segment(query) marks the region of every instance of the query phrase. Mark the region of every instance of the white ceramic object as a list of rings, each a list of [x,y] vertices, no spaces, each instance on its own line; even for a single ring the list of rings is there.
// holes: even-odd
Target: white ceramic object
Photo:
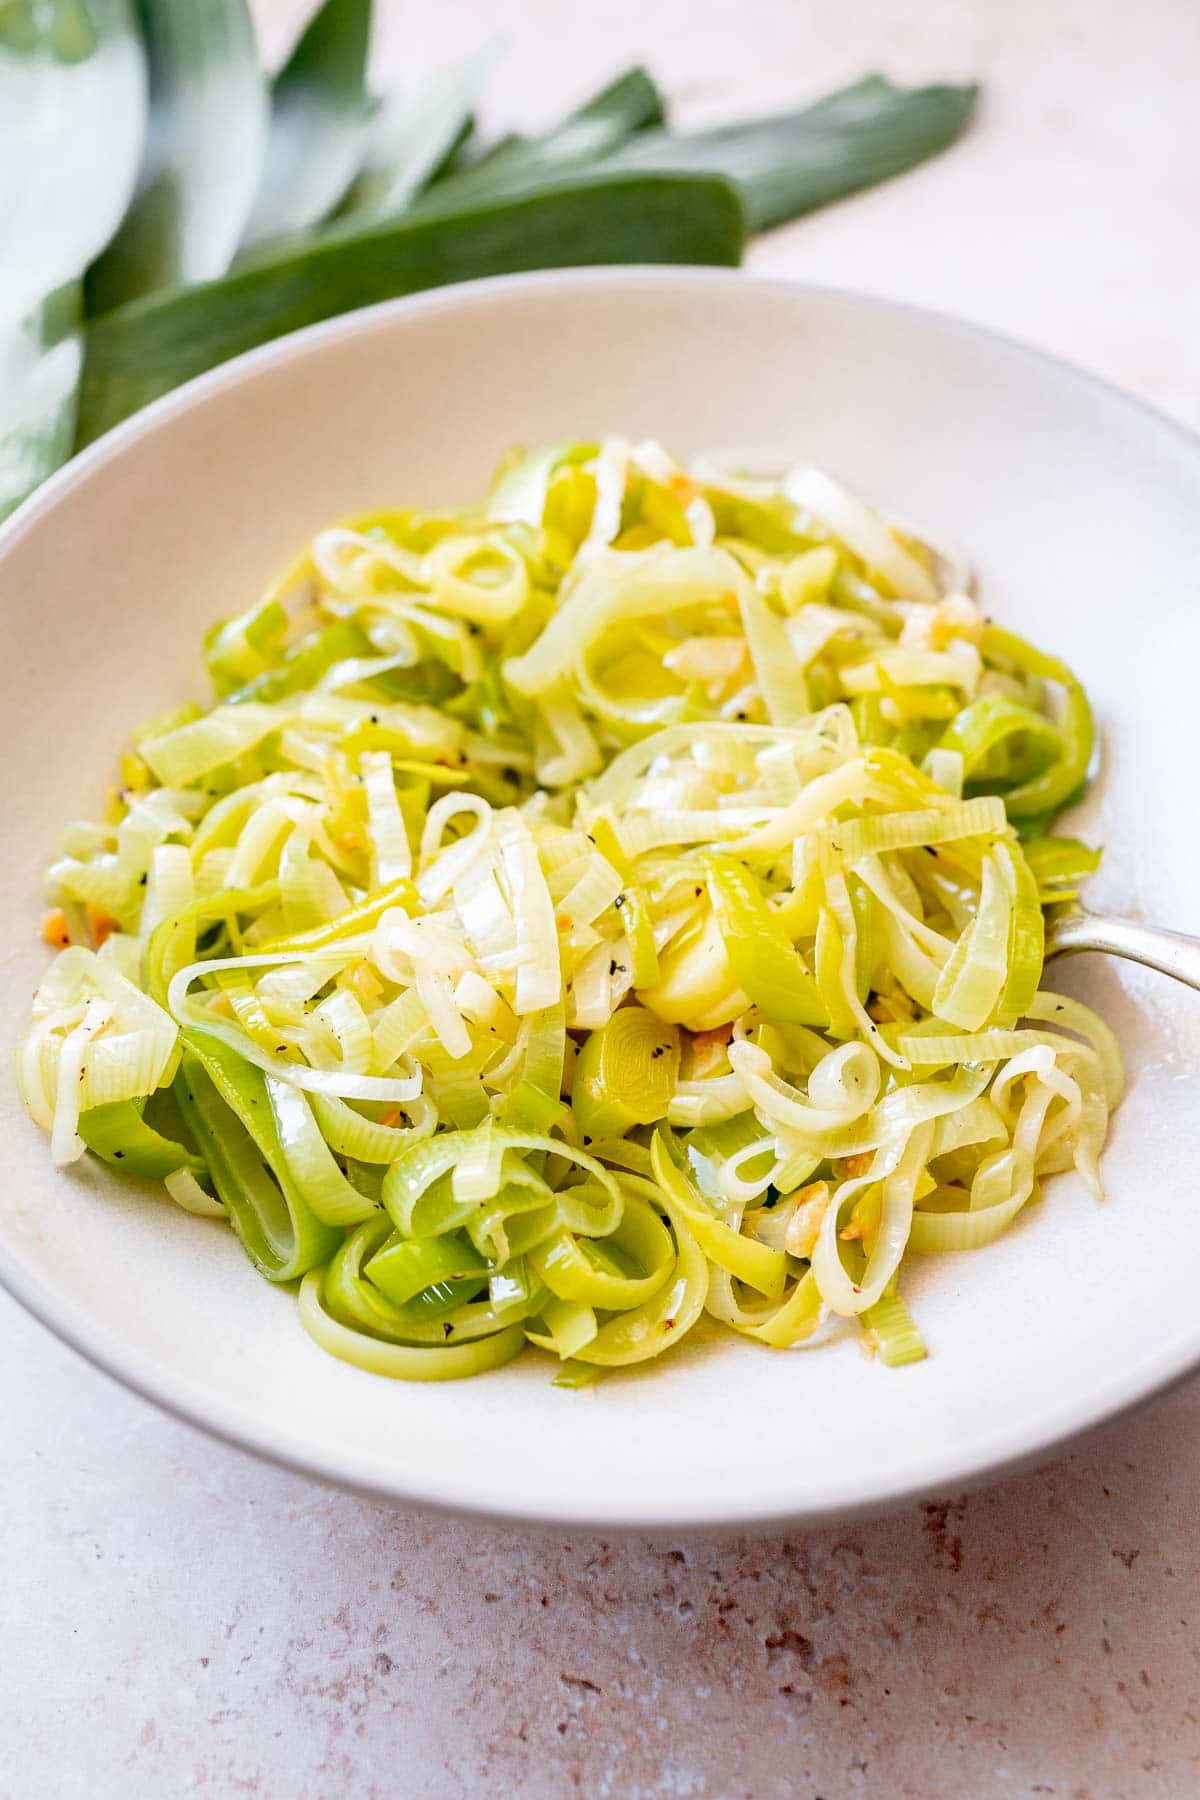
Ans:
[[[1103,721],[1104,772],[1077,825],[1109,846],[1094,905],[1196,929],[1195,677],[1200,665],[1200,442],[1074,369],[957,321],[886,301],[721,273],[635,270],[520,277],[450,290],[341,319],[215,371],[124,426],[53,479],[0,535],[0,763],[7,779],[0,829],[0,1019],[13,1040],[47,955],[38,940],[39,874],[65,821],[96,808],[129,726],[200,688],[198,638],[213,618],[245,605],[281,561],[317,527],[351,510],[473,497],[506,444],[613,432],[658,437],[679,454],[736,444],[799,452],[970,555],[985,608],[1074,662]],[[1194,1264],[1195,1145],[1200,1116],[1200,998],[1155,976],[1086,959],[1050,978],[1095,1003],[1121,1033],[1132,1081],[1103,1164],[1110,1198],[1100,1207],[1066,1177],[995,1248],[924,1262],[906,1286],[931,1351],[923,1365],[894,1372],[866,1362],[853,1340],[777,1355],[715,1331],[651,1368],[574,1394],[549,1386],[550,1364],[535,1354],[483,1379],[440,1387],[393,1383],[334,1362],[302,1334],[292,1297],[263,1283],[228,1233],[88,1164],[58,1173],[18,1101],[7,1054],[0,1072],[0,1275],[37,1316],[115,1376],[200,1426],[310,1472],[403,1500],[566,1524],[656,1527],[835,1518],[962,1485],[1036,1457],[1200,1364]]]

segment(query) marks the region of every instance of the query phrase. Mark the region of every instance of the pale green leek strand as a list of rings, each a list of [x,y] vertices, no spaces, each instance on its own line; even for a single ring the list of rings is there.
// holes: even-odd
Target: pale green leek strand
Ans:
[[[1120,1053],[1110,1030],[1079,1002],[1041,991],[1044,909],[1075,893],[1098,854],[1050,832],[1050,813],[1078,786],[1092,731],[1084,692],[1067,665],[989,624],[936,550],[812,469],[751,481],[733,468],[681,467],[658,444],[609,439],[511,455],[479,505],[366,514],[322,530],[263,598],[206,636],[215,701],[162,714],[136,732],[105,818],[70,826],[49,873],[51,962],[17,1056],[21,1089],[59,1164],[89,1152],[235,1236],[268,1281],[300,1284],[300,1321],[318,1347],[373,1374],[434,1381],[494,1371],[531,1345],[561,1364],[563,1386],[673,1353],[705,1313],[760,1348],[788,1350],[856,1319],[884,1366],[917,1362],[927,1347],[897,1288],[911,1255],[978,1249],[1017,1224],[1050,1175],[1073,1168],[1096,1195],[1109,1114],[1121,1094]]]

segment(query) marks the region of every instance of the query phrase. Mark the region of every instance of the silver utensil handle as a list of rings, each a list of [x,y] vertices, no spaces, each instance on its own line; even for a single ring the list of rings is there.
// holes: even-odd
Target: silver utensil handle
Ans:
[[[1047,955],[1095,952],[1111,954],[1137,962],[1200,990],[1200,938],[1127,920],[1081,913],[1054,921],[1047,934]]]

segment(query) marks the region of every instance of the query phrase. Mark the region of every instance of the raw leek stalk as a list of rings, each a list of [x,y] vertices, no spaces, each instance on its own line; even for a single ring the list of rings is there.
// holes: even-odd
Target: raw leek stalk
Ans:
[[[803,109],[686,135],[666,128],[655,115],[654,90],[646,78],[640,92],[635,70],[551,137],[503,150],[479,167],[445,183],[446,188],[495,193],[519,191],[559,160],[598,159],[602,165],[646,169],[698,169],[725,175],[741,188],[754,229],[765,229],[903,172],[951,145],[969,125],[978,96],[977,87],[938,85],[913,89],[899,88],[880,76],[870,76]]]
[[[526,269],[647,261],[734,265],[740,258],[745,234],[736,190],[717,176],[616,173],[563,179],[561,185],[508,201],[482,202],[349,234],[340,233],[196,285],[147,296],[103,314],[89,330],[79,413],[77,448],[89,442],[133,411],[188,379],[279,335],[362,306],[447,283]]]
[[[273,239],[310,228],[333,212],[357,176],[367,151],[372,109],[365,83],[372,14],[371,0],[323,0],[272,84],[270,120],[262,180],[241,240],[243,253]]]
[[[34,6],[25,2],[0,8],[0,217],[4,217],[3,282],[0,288],[0,521],[70,455],[75,429],[77,391],[83,364],[83,275],[121,221],[136,180],[146,119],[146,67],[132,0],[95,0],[88,7]]]
[[[115,237],[88,272],[85,291],[89,316],[96,316],[164,286],[207,281],[223,273],[232,260],[250,212],[261,173],[267,134],[267,100],[247,0],[138,0],[149,60],[152,130],[147,134],[139,187]]]
[[[372,0],[321,0],[278,75],[264,77],[245,0],[10,0],[0,6],[0,191],[0,214],[9,226],[7,295],[0,324],[0,518],[82,444],[147,400],[241,350],[336,312],[432,284],[522,268],[608,261],[737,261],[746,228],[762,229],[894,176],[945,149],[968,125],[978,95],[975,86],[899,89],[877,74],[794,112],[683,135],[669,128],[660,89],[642,68],[627,70],[541,135],[475,145],[473,106],[497,55],[490,42],[411,92],[376,99],[365,88]],[[741,595],[757,675],[777,723],[799,716],[809,701],[804,670],[781,658],[779,624],[751,588]],[[604,187],[625,175],[646,181],[641,230],[578,197],[563,208],[560,187],[595,178]],[[722,183],[728,207],[720,218],[677,184],[692,175]],[[789,581],[786,612],[829,584],[818,559]],[[655,520],[677,544],[688,540],[683,507],[674,495],[657,505]],[[85,316],[105,323],[91,335],[86,410],[76,429]],[[460,255],[443,222],[466,212]],[[928,698],[925,715],[950,717],[945,700]],[[397,239],[400,223],[443,225]]]
[[[952,144],[968,126],[979,92],[974,85],[903,89],[873,75],[796,113],[720,127],[690,136],[648,133],[629,142],[615,157],[624,166],[718,169],[735,180],[746,196],[750,218],[756,228],[777,224],[909,169]]]
[[[408,92],[384,97],[372,122],[360,172],[339,210],[339,219],[364,223],[369,219],[396,216],[410,207],[423,190],[451,163],[456,152],[469,140],[473,129],[473,109],[484,81],[496,59],[495,45],[486,44],[459,62],[436,72],[423,85],[419,96]]]
[[[1053,1174],[1073,1168],[1092,1193],[1122,1071],[1115,1038],[1087,1007],[1042,990],[1043,908],[1075,893],[1098,855],[1045,823],[1085,775],[1092,731],[1084,692],[1066,664],[988,624],[939,552],[812,469],[752,480],[733,468],[677,465],[658,444],[611,438],[514,454],[477,506],[370,514],[321,531],[259,598],[205,637],[214,704],[173,709],[136,730],[120,793],[101,824],[74,823],[48,876],[47,941],[59,945],[17,1056],[21,1092],[60,1164],[90,1152],[114,1169],[157,1179],[174,1204],[229,1226],[267,1280],[300,1285],[300,1322],[320,1347],[364,1370],[409,1379],[452,1379],[496,1369],[530,1345],[559,1362],[563,1386],[672,1352],[705,1313],[758,1347],[787,1350],[856,1319],[885,1366],[919,1361],[926,1348],[897,1288],[907,1256],[981,1248],[1002,1235]]]
[[[649,128],[663,124],[664,116],[663,98],[649,75],[637,66],[613,80],[550,131],[532,140],[516,139],[498,147],[475,168],[447,175],[426,193],[425,204],[436,206],[508,192],[552,179],[564,170],[605,160]]]

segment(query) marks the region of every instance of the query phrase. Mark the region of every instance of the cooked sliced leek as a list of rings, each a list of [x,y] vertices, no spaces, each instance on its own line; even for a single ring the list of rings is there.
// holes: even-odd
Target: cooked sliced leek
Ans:
[[[329,1353],[378,1374],[437,1380],[496,1369],[530,1344],[560,1360],[565,1386],[672,1351],[705,1312],[757,1344],[784,1350],[855,1317],[884,1365],[917,1361],[926,1347],[897,1287],[908,1254],[978,1248],[1010,1228],[1051,1174],[1074,1167],[1091,1191],[1122,1074],[1113,1033],[1079,1002],[1042,991],[1043,909],[1073,895],[1098,855],[1048,825],[1085,776],[1093,733],[1084,691],[1066,665],[985,621],[937,550],[812,469],[766,481],[723,466],[680,467],[656,444],[613,440],[514,453],[477,507],[364,515],[325,529],[258,601],[207,634],[215,702],[162,714],[139,730],[105,820],[71,825],[47,878],[53,960],[17,1056],[20,1086],[59,1163],[88,1152],[232,1229],[267,1280],[301,1283],[301,1323]]]

